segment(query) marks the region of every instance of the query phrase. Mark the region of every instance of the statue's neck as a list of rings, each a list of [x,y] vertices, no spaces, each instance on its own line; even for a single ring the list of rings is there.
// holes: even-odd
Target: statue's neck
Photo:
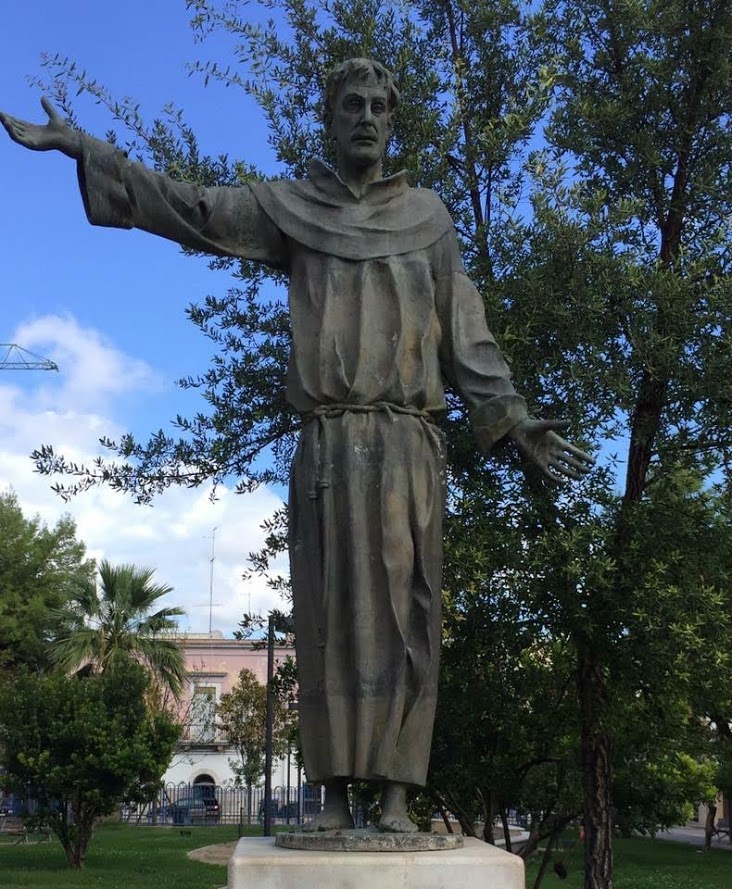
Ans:
[[[380,159],[375,165],[360,167],[343,163],[339,160],[337,171],[340,179],[352,192],[356,196],[360,198],[364,193],[367,187],[373,183],[382,179],[382,163]]]

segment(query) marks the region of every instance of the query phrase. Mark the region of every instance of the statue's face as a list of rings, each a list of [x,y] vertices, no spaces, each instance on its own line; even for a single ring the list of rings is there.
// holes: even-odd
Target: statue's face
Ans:
[[[385,151],[386,143],[392,128],[392,115],[389,111],[387,91],[372,80],[360,81],[351,80],[343,83],[339,91],[332,118],[331,131],[338,144],[339,163],[347,167],[360,168],[373,166],[379,163]]]

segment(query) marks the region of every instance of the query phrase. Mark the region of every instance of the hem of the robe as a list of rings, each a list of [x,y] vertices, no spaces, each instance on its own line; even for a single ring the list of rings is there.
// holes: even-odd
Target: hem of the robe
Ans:
[[[350,783],[359,781],[404,784],[416,788],[423,788],[426,784],[426,773],[422,778],[418,779],[412,776],[396,775],[389,774],[389,775],[360,772],[353,774],[330,774],[322,776],[312,776],[306,772],[307,781],[311,784],[326,784],[333,781],[346,781]]]

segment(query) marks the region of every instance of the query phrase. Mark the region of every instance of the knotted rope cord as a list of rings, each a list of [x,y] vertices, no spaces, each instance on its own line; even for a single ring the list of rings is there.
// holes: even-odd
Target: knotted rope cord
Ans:
[[[430,413],[409,405],[400,405],[383,401],[379,401],[369,404],[363,404],[332,403],[320,405],[304,416],[304,426],[314,420],[318,421],[318,431],[315,438],[314,447],[314,461],[316,468],[314,484],[307,494],[310,500],[317,499],[319,489],[330,487],[330,465],[324,465],[321,443],[321,439],[324,433],[323,420],[340,417],[347,413],[386,413],[392,422],[396,421],[394,414],[399,414],[412,416],[431,426],[435,426],[435,421]]]

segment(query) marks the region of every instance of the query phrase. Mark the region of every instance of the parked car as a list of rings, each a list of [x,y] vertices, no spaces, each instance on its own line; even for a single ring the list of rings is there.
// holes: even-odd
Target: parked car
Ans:
[[[11,793],[4,796],[0,796],[0,816],[7,817],[23,814],[25,808],[21,799]]]
[[[174,825],[205,824],[218,824],[220,817],[220,807],[213,788],[206,788],[211,792],[203,793],[194,787],[191,794],[174,800],[161,809],[161,816],[166,820],[172,820]]]
[[[271,817],[273,821],[278,820],[283,822],[296,823],[300,811],[306,821],[321,811],[321,787],[305,783],[302,787],[300,800],[291,796],[289,802],[276,796],[271,801]],[[259,804],[258,819],[261,824],[264,820],[265,802],[263,798]]]

